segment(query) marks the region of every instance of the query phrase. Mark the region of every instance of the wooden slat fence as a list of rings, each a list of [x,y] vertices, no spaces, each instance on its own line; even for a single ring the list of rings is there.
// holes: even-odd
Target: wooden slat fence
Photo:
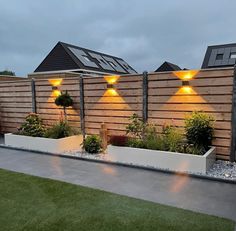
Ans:
[[[148,122],[156,124],[159,133],[164,123],[173,124],[183,130],[185,116],[189,113],[195,110],[201,110],[214,116],[216,120],[215,125],[215,134],[214,145],[217,146],[217,157],[221,159],[229,159],[230,150],[231,134],[232,95],[233,85],[233,79],[234,71],[233,68],[221,69],[201,70],[190,83],[192,90],[188,93],[182,91],[181,87],[182,81],[169,72],[163,73],[152,73],[148,74]],[[84,77],[85,132],[88,134],[98,134],[102,123],[106,123],[109,130],[109,135],[118,135],[125,134],[126,126],[129,122],[129,118],[134,112],[142,117],[143,99],[143,75],[126,75],[120,77],[115,85],[116,93],[107,91],[107,81],[102,77]],[[35,78],[36,102],[37,113],[40,114],[45,124],[50,125],[59,119],[62,110],[54,104],[55,96],[52,95],[52,87],[48,79],[63,78],[62,84],[60,90],[67,90],[73,98],[75,103],[73,107],[68,110],[68,115],[69,121],[73,126],[80,127],[80,98],[79,75],[69,74],[59,74],[57,75],[48,75],[30,76]],[[14,132],[28,113],[32,111],[31,79],[11,82],[0,82],[0,94],[1,132]]]

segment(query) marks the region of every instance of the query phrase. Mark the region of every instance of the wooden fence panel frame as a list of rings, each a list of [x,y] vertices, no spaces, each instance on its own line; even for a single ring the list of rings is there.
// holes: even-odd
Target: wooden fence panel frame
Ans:
[[[236,157],[235,155],[236,145],[236,67],[234,68],[228,68],[201,70],[190,84],[195,91],[190,95],[181,94],[176,92],[180,87],[182,81],[175,76],[171,72],[161,73],[148,73],[120,76],[115,86],[119,95],[114,96],[104,95],[107,89],[107,83],[103,76],[97,77],[78,75],[80,74],[67,74],[32,76],[28,79],[13,81],[0,81],[1,129],[2,132],[8,132],[15,131],[15,127],[21,123],[25,115],[30,112],[36,112],[42,115],[43,118],[49,125],[56,121],[61,109],[54,105],[54,98],[50,96],[52,88],[47,79],[63,78],[61,89],[65,90],[67,89],[75,101],[74,107],[68,110],[70,124],[81,128],[83,135],[88,134],[98,134],[102,122],[107,123],[107,127],[110,135],[120,135],[125,134],[125,128],[129,121],[129,117],[134,113],[138,114],[145,121],[156,123],[159,131],[164,122],[174,120],[179,129],[183,129],[183,119],[185,114],[191,112],[194,108],[198,110],[202,109],[216,118],[215,128],[216,126],[214,145],[217,146],[218,154],[218,158],[234,161]]]

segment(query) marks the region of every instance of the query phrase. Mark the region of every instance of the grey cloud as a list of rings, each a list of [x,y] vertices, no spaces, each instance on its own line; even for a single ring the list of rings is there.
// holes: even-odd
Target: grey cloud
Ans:
[[[200,68],[207,45],[236,42],[236,33],[234,29],[234,16],[236,4],[234,0],[221,1],[217,0],[180,0],[176,1],[170,0],[148,0],[144,1],[130,0],[105,0],[101,1],[93,0],[88,1],[76,0],[43,0],[39,1],[25,0],[0,0],[0,69],[8,68],[14,71],[20,76],[32,72],[58,41],[66,42],[122,57],[136,69],[140,71],[147,70],[151,71],[157,68],[163,61],[167,60],[188,68]]]

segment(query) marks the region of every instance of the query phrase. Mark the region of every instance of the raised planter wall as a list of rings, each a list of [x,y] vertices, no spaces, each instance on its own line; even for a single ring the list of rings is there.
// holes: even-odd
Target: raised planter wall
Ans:
[[[53,153],[61,153],[69,151],[77,150],[81,150],[81,145],[83,141],[83,136],[81,135],[77,135],[63,138],[59,139],[55,139],[38,137],[33,137],[27,136],[17,135],[10,133],[4,135],[5,139],[5,145],[13,147],[26,149],[29,150],[39,151]]]
[[[116,161],[120,163],[132,164],[142,166],[148,166],[171,170],[175,171],[186,172],[201,173],[205,173],[211,167],[214,162],[216,157],[215,154],[215,147],[209,148],[211,149],[202,156],[189,154],[178,153],[154,150],[143,149],[127,147],[121,147],[109,145],[107,151],[107,157],[109,160]]]

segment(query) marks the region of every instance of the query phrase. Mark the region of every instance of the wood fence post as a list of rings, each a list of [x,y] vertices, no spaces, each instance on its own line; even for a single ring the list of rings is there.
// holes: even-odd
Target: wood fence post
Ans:
[[[233,85],[232,102],[232,108],[231,125],[231,144],[230,157],[230,161],[233,162],[235,161],[236,157],[236,64],[234,67],[233,81]]]
[[[80,91],[80,118],[81,130],[83,137],[83,141],[85,138],[85,119],[84,104],[84,82],[83,75],[81,74],[79,79]]]
[[[102,151],[105,152],[106,148],[107,150],[108,138],[108,132],[107,127],[105,123],[103,123],[102,122],[101,127],[99,132],[102,143]]]
[[[142,113],[143,121],[146,122],[147,122],[148,118],[148,73],[149,72],[145,71],[143,73],[143,106],[142,111],[143,109]]]
[[[34,78],[33,77],[31,80],[31,85],[32,99],[32,111],[33,113],[37,113],[36,98],[35,82]]]

